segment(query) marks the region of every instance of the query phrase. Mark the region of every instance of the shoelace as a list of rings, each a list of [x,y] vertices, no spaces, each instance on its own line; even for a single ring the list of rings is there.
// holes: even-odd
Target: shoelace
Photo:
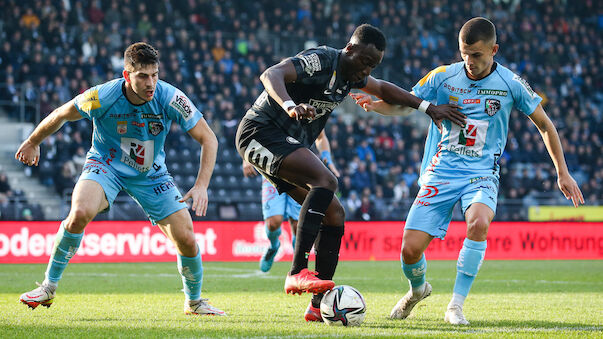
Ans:
[[[53,291],[46,285],[40,283],[36,281],[36,285],[42,290],[50,296],[53,294]]]

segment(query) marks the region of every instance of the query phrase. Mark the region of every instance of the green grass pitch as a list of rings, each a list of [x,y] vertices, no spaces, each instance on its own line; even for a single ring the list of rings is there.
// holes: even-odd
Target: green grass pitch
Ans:
[[[204,263],[203,296],[228,313],[228,317],[199,317],[185,316],[182,311],[183,297],[180,278],[174,263],[104,264],[71,264],[64,274],[54,304],[48,309],[41,306],[33,311],[18,302],[19,295],[35,287],[34,282],[43,280],[44,265],[0,265],[0,338],[43,337],[77,338],[142,337],[248,337],[329,338],[338,337],[529,338],[603,338],[603,261],[485,261],[465,306],[465,314],[472,325],[465,327],[455,327],[443,321],[444,311],[451,295],[455,273],[455,261],[428,261],[428,279],[433,286],[433,294],[417,306],[409,318],[401,321],[388,319],[391,308],[406,291],[409,285],[401,282],[401,270],[398,262],[341,262],[334,280],[338,284],[348,284],[360,290],[367,301],[367,316],[362,326],[351,328],[328,326],[321,323],[305,323],[303,314],[311,295],[293,296],[283,293],[284,278],[290,263],[280,262],[267,274],[259,272],[256,263]]]

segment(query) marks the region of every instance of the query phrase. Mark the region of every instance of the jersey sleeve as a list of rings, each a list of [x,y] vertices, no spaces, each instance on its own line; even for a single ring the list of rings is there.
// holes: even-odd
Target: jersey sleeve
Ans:
[[[535,92],[534,92],[526,80],[515,74],[514,75],[512,81],[511,81],[514,100],[514,107],[522,112],[527,115],[531,115],[543,99]]]
[[[96,117],[100,116],[106,111],[107,101],[105,97],[107,91],[103,88],[102,84],[91,88],[82,93],[75,97],[74,104],[79,113],[85,118],[91,120]]]
[[[431,71],[420,80],[418,82],[412,89],[416,96],[424,100],[431,101],[435,100],[437,98],[438,78],[439,80],[438,74],[446,71],[447,67],[445,66],[440,66]]]
[[[330,72],[334,61],[334,55],[327,50],[316,48],[318,49],[310,49],[290,58],[290,59],[294,66],[297,74],[296,82],[307,84],[313,83],[316,78],[320,79],[321,76]]]
[[[202,114],[185,94],[176,87],[169,100],[167,107],[167,116],[172,120],[177,122],[181,126],[183,130],[187,131],[193,128],[203,116]]]

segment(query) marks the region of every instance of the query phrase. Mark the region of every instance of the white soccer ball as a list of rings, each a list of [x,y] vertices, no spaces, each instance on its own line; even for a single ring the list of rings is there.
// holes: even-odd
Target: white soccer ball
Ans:
[[[320,304],[320,311],[324,322],[330,325],[357,326],[363,322],[365,317],[366,305],[364,298],[359,291],[352,287],[347,285],[339,285],[341,286],[336,286],[331,290],[326,292],[323,297]]]

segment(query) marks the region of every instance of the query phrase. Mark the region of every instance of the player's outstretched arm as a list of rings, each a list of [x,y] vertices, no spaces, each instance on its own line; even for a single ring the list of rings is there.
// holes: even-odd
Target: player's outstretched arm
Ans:
[[[557,171],[559,188],[567,199],[571,199],[575,208],[584,203],[584,199],[581,191],[576,182],[570,174],[565,161],[564,154],[558,133],[553,123],[545,112],[540,103],[533,113],[529,117],[538,129],[543,139],[544,143]]]
[[[373,111],[382,115],[389,116],[407,116],[411,114],[415,111],[412,107],[396,105],[391,105],[386,102],[382,100],[373,100],[373,97],[371,95],[364,93],[349,93],[353,100],[367,112]],[[413,95],[415,93],[409,92]]]
[[[316,109],[312,106],[304,103],[300,104],[296,104],[287,92],[285,84],[295,81],[297,78],[295,67],[290,59],[285,59],[279,63],[268,68],[261,74],[260,79],[266,91],[285,111],[292,118],[299,120],[307,118],[308,119],[312,119],[316,114]]]
[[[82,119],[82,117],[75,107],[73,99],[51,112],[34,130],[31,134],[20,146],[15,155],[16,159],[29,166],[38,166],[40,154],[40,149],[39,145],[49,136],[57,131],[68,121],[74,121]]]
[[[369,75],[366,86],[360,90],[375,96],[390,104],[411,107],[425,113],[430,116],[439,129],[441,126],[441,120],[448,120],[460,126],[464,126],[466,117],[459,111],[460,107],[457,105],[445,104],[436,106],[413,95],[407,91],[387,81],[376,79]]]
[[[332,159],[331,154],[331,150],[329,140],[326,135],[324,128],[315,141],[315,144],[319,152],[320,158],[323,162],[333,173],[336,177],[340,177],[340,173],[336,167]]]
[[[218,142],[216,137],[204,118],[201,118],[193,128],[188,131],[188,134],[194,139],[201,144],[202,148],[200,160],[200,166],[195,184],[183,197],[180,201],[183,202],[192,198],[192,210],[199,216],[206,216],[208,201],[208,195],[207,191],[216,161]]]

